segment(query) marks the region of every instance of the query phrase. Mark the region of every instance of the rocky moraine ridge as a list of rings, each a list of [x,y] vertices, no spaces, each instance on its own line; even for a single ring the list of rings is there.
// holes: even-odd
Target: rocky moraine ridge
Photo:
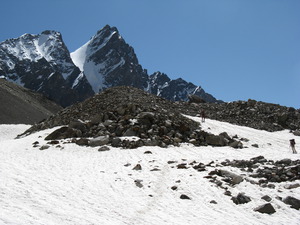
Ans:
[[[194,116],[199,115],[202,110],[204,110],[207,117],[213,119],[239,125],[272,132],[287,129],[291,130],[295,134],[299,136],[300,134],[300,109],[297,109],[290,107],[281,106],[277,104],[267,103],[249,99],[248,101],[240,101],[224,103],[198,103],[202,101],[196,96],[192,96],[197,98],[194,98],[189,102],[180,102],[178,105],[180,111],[184,114]]]
[[[156,146],[165,147],[169,145],[177,146],[184,142],[191,143],[197,146],[204,145],[223,146],[230,145],[237,148],[242,146],[241,142],[230,137],[226,133],[219,135],[213,135],[201,130],[200,124],[182,115],[178,109],[178,104],[148,93],[136,88],[122,86],[110,88],[101,93],[96,95],[85,101],[71,106],[63,110],[59,113],[42,122],[31,127],[27,132],[28,133],[57,126],[64,126],[51,134],[46,139],[50,140],[70,138],[74,138],[73,141],[80,145],[100,146],[105,145],[111,145],[115,147],[132,148],[143,146]],[[123,137],[136,137],[131,140]]]
[[[249,100],[248,102],[218,103],[220,104],[207,103],[173,102],[146,92],[136,88],[122,86],[108,89],[101,93],[96,95],[85,101],[66,108],[57,114],[40,123],[33,126],[26,132],[28,133],[57,126],[64,126],[47,137],[48,140],[71,138],[78,144],[95,146],[110,145],[115,147],[134,148],[142,146],[158,146],[165,147],[171,145],[177,146],[181,143],[190,143],[196,146],[206,145],[219,146],[230,146],[236,148],[243,148],[242,139],[237,136],[231,137],[225,132],[218,135],[214,135],[201,130],[201,126],[196,122],[187,118],[182,114],[194,116],[199,115],[200,110],[205,110],[208,117],[255,128],[271,131],[275,131],[285,129],[290,129],[297,135],[299,135],[300,121],[299,119],[300,115],[299,111],[291,108]],[[135,137],[130,139],[125,137]]]

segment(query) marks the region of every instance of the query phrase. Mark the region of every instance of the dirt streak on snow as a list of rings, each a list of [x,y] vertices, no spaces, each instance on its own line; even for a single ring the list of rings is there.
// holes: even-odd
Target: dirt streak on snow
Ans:
[[[0,224],[118,224],[122,225],[143,224],[151,225],[164,224],[258,224],[299,224],[300,216],[299,211],[290,208],[275,197],[290,195],[300,199],[300,188],[289,190],[283,189],[284,183],[277,184],[275,189],[262,188],[244,181],[234,188],[227,187],[235,195],[240,192],[244,192],[253,199],[250,203],[240,205],[236,205],[231,201],[229,196],[224,195],[224,191],[203,177],[209,172],[198,172],[192,168],[184,169],[177,169],[176,164],[184,162],[189,163],[193,161],[207,163],[213,160],[221,162],[227,159],[247,159],[260,155],[276,160],[285,158],[298,159],[300,154],[292,154],[288,147],[288,140],[292,137],[296,139],[296,143],[300,143],[300,137],[296,137],[286,131],[272,133],[210,120],[201,124],[202,128],[216,134],[225,131],[230,135],[237,135],[251,140],[243,144],[249,148],[235,149],[227,147],[197,147],[187,144],[177,147],[162,148],[156,147],[145,147],[127,150],[114,148],[105,152],[98,152],[96,148],[78,146],[74,144],[59,144],[63,147],[53,146],[46,150],[41,151],[33,147],[32,142],[39,141],[40,145],[45,144],[44,137],[55,129],[42,131],[20,139],[12,138],[26,129],[27,125],[10,125],[0,125]],[[272,204],[277,212],[272,215],[261,214],[253,211],[255,207],[265,203],[261,198],[265,193],[272,197]],[[131,169],[138,163],[142,165],[142,170],[138,171]],[[179,198],[182,193],[189,196],[192,200],[183,200]],[[139,188],[135,184],[134,180],[142,180],[143,187]],[[253,143],[259,144],[259,148],[251,147]],[[175,191],[171,190],[172,185],[179,188]],[[167,161],[177,161],[178,163],[168,164]],[[211,204],[210,200],[215,200],[218,204]],[[144,154],[148,150],[154,154]],[[150,171],[155,168],[159,171]],[[230,170],[234,168],[225,168]]]

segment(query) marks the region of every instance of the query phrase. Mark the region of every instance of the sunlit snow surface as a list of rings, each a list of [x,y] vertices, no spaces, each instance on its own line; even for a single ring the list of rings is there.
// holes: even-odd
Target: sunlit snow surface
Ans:
[[[171,147],[164,149],[157,147],[145,147],[127,150],[115,148],[104,152],[97,152],[98,148],[82,147],[72,144],[59,143],[62,147],[53,146],[43,151],[33,147],[32,143],[38,141],[41,145],[45,144],[44,137],[55,129],[42,131],[20,139],[12,138],[27,129],[28,125],[0,125],[0,224],[43,224],[47,225],[68,224],[118,224],[122,225],[143,224],[161,225],[166,224],[193,224],[197,225],[218,224],[227,225],[256,224],[300,224],[300,212],[289,207],[276,198],[289,195],[300,199],[300,188],[288,190],[283,187],[286,183],[277,183],[275,189],[263,188],[245,181],[233,187],[228,187],[234,196],[241,192],[251,197],[252,201],[242,205],[235,205],[229,196],[224,195],[224,190],[204,178],[212,168],[207,167],[208,171],[198,172],[192,168],[186,169],[177,169],[176,165],[183,162],[190,162],[194,161],[208,163],[213,160],[220,163],[226,159],[249,159],[256,156],[262,155],[266,158],[276,160],[285,158],[298,159],[300,154],[292,154],[289,148],[289,139],[295,138],[296,143],[300,143],[300,137],[296,137],[286,131],[272,133],[210,120],[202,124],[202,128],[213,133],[219,133],[225,131],[230,135],[236,135],[251,140],[243,144],[249,148],[237,149],[227,147],[194,147],[188,144],[177,147]],[[272,198],[271,203],[277,212],[271,215],[254,212],[254,208],[267,202],[260,198],[267,194]],[[142,165],[142,170],[138,171],[131,169],[138,163]],[[191,200],[180,200],[181,193],[189,196]],[[134,180],[141,180],[143,187],[139,188],[135,184]],[[229,167],[225,169],[241,173],[238,169]],[[175,192],[170,188],[174,185],[179,188]],[[167,161],[177,161],[178,163],[168,165]],[[259,149],[252,147],[254,143],[259,145]],[[209,203],[214,199],[218,204]],[[148,150],[154,154],[144,154]],[[155,168],[161,169],[157,171],[150,171]]]

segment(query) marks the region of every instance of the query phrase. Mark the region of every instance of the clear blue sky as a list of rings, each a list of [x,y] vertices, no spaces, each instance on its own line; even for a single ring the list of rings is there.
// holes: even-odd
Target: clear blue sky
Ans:
[[[180,77],[202,87],[217,98],[225,101],[246,100],[251,99],[300,108],[300,0],[105,0],[5,0],[1,2],[0,37],[0,42],[27,33],[37,34],[48,29],[60,31],[66,44],[71,52],[75,50],[85,43],[100,29],[107,24],[116,26],[128,44],[134,48],[140,63],[150,74],[156,71],[164,72],[173,79]]]

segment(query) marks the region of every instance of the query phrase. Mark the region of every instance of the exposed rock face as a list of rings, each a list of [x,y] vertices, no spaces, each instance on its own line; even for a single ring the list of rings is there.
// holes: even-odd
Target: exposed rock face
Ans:
[[[107,88],[115,86],[131,86],[143,89],[147,88],[148,75],[147,73],[138,62],[137,56],[136,56],[132,47],[128,45],[118,32],[117,28],[108,26],[98,31],[96,35],[92,37],[90,41],[74,52],[71,55],[76,65],[84,72],[95,93],[101,92]]]
[[[63,108],[46,98],[42,95],[34,92],[15,84],[4,79],[0,79],[0,100],[1,104],[0,111],[0,124],[33,124],[45,119],[61,110]]]
[[[199,86],[197,86],[180,78],[175,80],[171,80],[166,74],[159,72],[157,72],[149,76],[149,86],[146,90],[153,94],[174,101],[188,101],[190,95],[196,96],[202,99],[203,101],[208,102],[221,102],[216,99],[211,95],[207,93]],[[196,98],[195,96],[194,99]]]
[[[198,146],[201,145],[226,146],[233,140],[222,141],[222,145],[209,141],[210,138],[221,140],[225,139],[224,137],[210,134],[201,130],[198,123],[183,116],[177,109],[177,104],[175,103],[148,93],[139,89],[130,87],[115,87],[106,90],[81,103],[76,104],[63,110],[56,115],[51,117],[45,121],[30,128],[28,132],[54,127],[54,126],[65,125],[64,127],[56,130],[45,139],[72,138],[92,138],[88,143],[97,143],[97,146],[102,145],[109,144],[115,147],[134,148],[142,146],[158,146],[165,147],[169,145],[177,146],[184,142],[191,143]],[[81,144],[86,142],[80,141]],[[102,142],[104,138],[106,142]]]

